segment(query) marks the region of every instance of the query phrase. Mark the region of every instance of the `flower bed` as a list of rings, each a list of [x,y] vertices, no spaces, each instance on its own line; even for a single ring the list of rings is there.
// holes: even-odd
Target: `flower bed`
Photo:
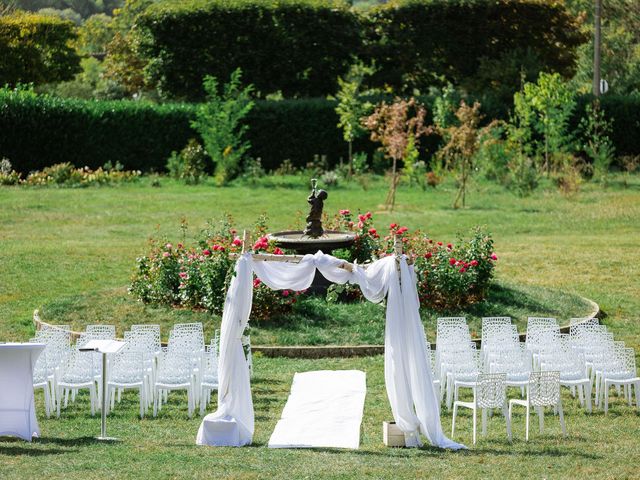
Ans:
[[[487,292],[497,257],[493,251],[493,241],[490,235],[476,227],[468,240],[461,238],[454,244],[434,240],[419,230],[411,231],[406,227],[391,223],[383,235],[376,229],[370,212],[355,216],[348,210],[342,210],[327,224],[333,229],[347,230],[357,234],[352,248],[333,251],[334,255],[350,262],[365,264],[393,253],[394,237],[399,237],[403,243],[405,253],[414,261],[421,307],[435,310],[455,309],[482,300]],[[200,240],[191,246],[166,241],[152,241],[150,253],[137,259],[137,266],[129,291],[141,302],[204,310],[218,314],[222,313],[226,289],[233,274],[234,259],[230,254],[241,252],[242,244],[230,217],[225,217],[218,226],[205,229]],[[257,322],[284,315],[291,311],[301,293],[288,290],[274,291],[255,278],[252,319]],[[251,251],[278,254],[286,253],[267,240],[265,220],[261,218],[254,229],[254,238],[258,238]],[[358,300],[362,299],[358,286],[331,286],[327,295],[329,301]]]

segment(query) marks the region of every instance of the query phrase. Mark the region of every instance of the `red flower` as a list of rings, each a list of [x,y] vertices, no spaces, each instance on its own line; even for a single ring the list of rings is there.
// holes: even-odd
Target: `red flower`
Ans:
[[[277,247],[276,247],[273,253],[276,255],[284,255],[284,251]]]
[[[187,273],[185,272],[180,272],[179,275],[179,277],[184,279],[188,277]]]
[[[290,293],[289,290],[283,290],[282,292],[282,296],[284,297],[288,297]]]
[[[443,243],[439,241],[438,243],[437,241],[437,245],[439,246],[442,246],[443,244]]]
[[[399,227],[396,233],[400,235],[408,231],[408,228],[406,227]]]
[[[233,241],[232,240],[232,245],[237,246],[238,246],[242,245],[242,241],[239,237],[235,237]]]
[[[447,246],[448,249],[452,249],[453,247],[451,243],[448,243]]]
[[[165,248],[170,250],[173,247],[171,243],[167,243],[165,246]]]
[[[362,229],[364,226],[364,224],[362,220],[360,221],[359,221],[357,225],[359,229]]]
[[[182,243],[178,243],[177,246],[178,249],[182,249],[183,248],[183,244]]]
[[[395,223],[391,223],[389,227],[392,230],[396,229],[399,226]]]
[[[368,230],[369,234],[374,235],[378,234],[377,233],[376,229],[375,228],[371,228]]]
[[[492,253],[490,257],[491,259],[495,261],[496,260],[498,260],[498,258],[496,254],[494,253]]]
[[[231,229],[230,230],[230,234],[235,235],[237,232],[237,230],[233,228]]]
[[[350,215],[350,210],[346,209],[342,209],[344,210],[340,210],[339,213],[344,216],[349,215]]]
[[[459,272],[462,273],[464,273],[466,271],[465,267],[461,267],[463,268],[460,268]]]
[[[371,219],[372,217],[372,216],[371,212],[367,212],[365,215],[366,220],[367,219]]]
[[[476,266],[478,265],[478,261],[476,260],[472,260],[470,263],[470,265],[475,267]]]
[[[365,215],[361,214],[360,215],[359,213],[358,218],[360,222],[365,222],[367,218],[366,217]]]
[[[454,258],[450,258],[449,260],[449,264],[452,266],[456,264],[456,259]]]
[[[255,278],[253,282],[253,284],[254,288],[260,287],[258,286],[261,284],[261,280],[259,278]]]
[[[432,253],[431,252],[427,252],[425,255],[425,259],[426,258],[428,259],[432,257]]]
[[[204,249],[206,250],[202,250],[204,251],[202,252],[204,256],[209,256],[211,255],[211,251],[208,249]]]

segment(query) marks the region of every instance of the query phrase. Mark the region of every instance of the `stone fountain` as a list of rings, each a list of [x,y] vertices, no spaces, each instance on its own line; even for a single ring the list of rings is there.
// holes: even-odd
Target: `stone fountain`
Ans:
[[[352,246],[355,240],[355,234],[350,232],[343,232],[323,229],[322,222],[322,215],[324,202],[328,197],[328,193],[324,190],[317,190],[317,179],[311,179],[312,190],[307,200],[310,206],[310,210],[306,220],[307,224],[303,231],[285,231],[269,234],[268,238],[273,241],[280,248],[292,250],[299,254],[313,254],[320,250],[326,254],[330,254],[335,250]],[[317,270],[310,291],[313,293],[324,293],[330,284]]]

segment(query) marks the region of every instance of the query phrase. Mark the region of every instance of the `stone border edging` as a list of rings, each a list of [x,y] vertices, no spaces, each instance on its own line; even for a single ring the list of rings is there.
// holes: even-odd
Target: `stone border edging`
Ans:
[[[344,358],[380,355],[384,353],[384,345],[328,346],[262,346],[256,345],[252,347],[252,353],[258,353],[270,358],[280,357],[291,358],[306,358],[310,359],[323,358]],[[595,318],[601,318],[603,313],[597,303],[585,297],[580,297],[587,303],[591,305],[592,309],[591,313],[585,319],[585,321]],[[39,310],[34,310],[33,320],[36,330],[40,329],[44,326],[55,328],[56,326],[42,321],[39,316]],[[570,325],[566,325],[560,328],[561,333],[569,333],[570,329]],[[79,338],[80,332],[71,331],[72,340]],[[481,339],[472,339],[480,349],[481,343]],[[525,341],[526,337],[526,332],[520,335],[520,341]],[[431,344],[431,348],[435,350],[435,344]]]

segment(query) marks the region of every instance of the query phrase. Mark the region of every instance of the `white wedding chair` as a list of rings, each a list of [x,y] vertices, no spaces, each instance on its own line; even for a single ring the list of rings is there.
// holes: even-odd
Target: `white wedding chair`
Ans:
[[[211,345],[206,348],[202,361],[202,378],[200,386],[200,416],[204,415],[205,410],[210,402],[212,392],[218,389],[218,348],[216,338],[211,341]]]
[[[509,409],[508,414],[510,422],[512,417],[512,406],[519,405],[526,407],[526,429],[525,438],[528,442],[529,434],[529,420],[531,407],[536,408],[539,418],[540,431],[542,434],[544,427],[544,406],[553,406],[558,412],[563,435],[566,436],[566,430],[560,394],[559,372],[555,371],[545,371],[543,372],[532,372],[526,388],[526,399],[513,399],[509,400]]]
[[[116,336],[116,332],[115,325],[98,324],[96,325],[87,325],[85,329],[86,334],[88,339],[107,340],[115,340]]]
[[[148,405],[147,397],[150,390],[150,379],[145,367],[143,352],[124,348],[115,354],[110,364],[108,376],[106,398],[106,404],[110,406],[110,410],[114,410],[116,389],[120,392],[127,389],[133,389],[138,390],[140,409],[139,408],[140,418],[144,418],[144,414]]]
[[[64,394],[64,407],[67,408],[69,393],[71,391],[75,392],[80,389],[88,389],[90,394],[90,401],[91,415],[93,416],[98,407],[99,399],[96,389],[96,381],[94,367],[94,357],[93,352],[82,352],[75,350],[68,357],[61,376],[56,383],[57,413],[57,417],[59,417]]]
[[[194,375],[192,366],[193,362],[193,357],[189,354],[172,353],[167,351],[162,354],[159,358],[157,375],[154,384],[154,401],[153,416],[156,417],[158,412],[162,407],[162,394],[165,393],[165,399],[168,395],[168,392],[174,390],[186,390],[188,401],[188,414],[190,419],[195,408],[196,394]]]
[[[640,378],[637,374],[634,348],[625,348],[619,355],[618,362],[613,366],[602,373],[601,383],[603,387],[601,391],[604,396],[604,405],[605,415],[608,411],[609,399],[609,390],[611,386],[624,387],[624,393],[629,405],[632,406],[632,389],[635,388],[636,406],[640,411]]]
[[[570,388],[573,394],[575,388],[577,390],[580,403],[590,414],[592,411],[592,383],[588,375],[585,361],[582,353],[569,350],[554,354],[545,356],[540,359],[540,365],[541,371],[558,371],[560,375],[559,379],[560,385]]]
[[[473,413],[473,444],[476,445],[477,415],[478,408],[482,410],[482,434],[486,436],[487,410],[491,410],[496,408],[500,408],[506,420],[507,435],[510,442],[512,437],[510,419],[507,409],[505,374],[478,374],[473,384],[473,401],[471,402],[456,400],[453,405],[453,410],[451,440],[454,436],[457,412],[458,407],[470,408]]]
[[[46,346],[39,356],[33,370],[33,390],[42,388],[44,392],[45,413],[47,418],[50,418],[51,411],[55,408],[52,402],[51,387],[48,377],[48,371],[49,373],[47,358],[47,348]],[[29,340],[30,343],[39,343],[37,337]]]

